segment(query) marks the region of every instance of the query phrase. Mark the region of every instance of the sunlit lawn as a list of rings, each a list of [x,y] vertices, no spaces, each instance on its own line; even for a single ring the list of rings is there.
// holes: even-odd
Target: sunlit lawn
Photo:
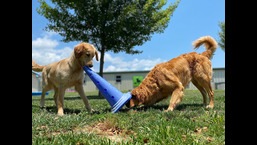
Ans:
[[[91,106],[97,112],[90,114],[87,112],[81,99],[77,93],[66,92],[64,103],[65,107],[64,111],[65,115],[61,117],[55,115],[57,111],[52,97],[53,95],[51,91],[46,98],[46,108],[41,110],[39,106],[40,100],[40,96],[32,96],[32,145],[51,145],[55,144],[66,145],[97,145],[118,144],[139,145],[143,144],[166,145],[179,145],[184,144],[189,145],[203,145],[207,144],[214,145],[221,145],[225,144],[225,90],[215,90],[215,108],[209,110],[204,108],[202,104],[202,96],[198,90],[185,90],[185,95],[182,101],[173,112],[163,112],[168,107],[169,99],[160,102],[150,107],[144,107],[136,109],[128,109],[124,106],[118,113],[111,113],[111,106],[105,98],[97,96],[97,92],[87,93]]]

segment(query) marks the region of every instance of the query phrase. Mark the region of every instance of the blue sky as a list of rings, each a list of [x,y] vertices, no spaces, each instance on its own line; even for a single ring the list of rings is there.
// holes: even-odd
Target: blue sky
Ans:
[[[184,53],[195,51],[200,53],[206,49],[202,46],[197,50],[193,50],[192,42],[198,38],[205,35],[210,35],[218,41],[220,40],[218,33],[220,32],[219,22],[225,22],[225,0],[182,0],[173,14],[167,27],[164,32],[164,33],[152,35],[151,40],[146,42],[141,46],[135,46],[135,50],[142,50],[144,53],[132,55],[131,54],[106,52],[105,55],[104,72],[145,70],[149,70],[159,63],[167,61]],[[38,63],[43,65],[58,61],[62,59],[70,56],[75,45],[80,42],[72,42],[66,43],[61,41],[62,37],[58,33],[43,31],[48,22],[47,19],[37,13],[36,8],[38,8],[39,4],[37,0],[32,0],[32,58]],[[225,52],[218,47],[212,59],[213,68],[218,68],[225,67]],[[100,62],[94,60],[94,65],[93,70],[98,72]],[[168,0],[168,3],[176,1],[174,0]]]

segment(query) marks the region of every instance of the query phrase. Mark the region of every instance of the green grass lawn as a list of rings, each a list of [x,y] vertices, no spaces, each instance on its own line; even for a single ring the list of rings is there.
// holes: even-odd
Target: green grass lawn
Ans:
[[[163,112],[167,109],[169,102],[169,98],[158,103],[150,107],[144,107],[127,110],[126,105],[116,113],[111,113],[111,107],[106,99],[102,97],[97,97],[97,92],[87,93],[92,108],[97,112],[90,114],[87,112],[81,99],[77,93],[67,92],[65,95],[64,104],[65,106],[64,111],[65,115],[60,117],[56,115],[57,111],[52,97],[54,93],[50,92],[45,101],[46,108],[40,110],[40,96],[32,96],[32,144],[35,145],[116,145],[141,145],[145,144],[150,145],[207,145],[225,145],[225,90],[215,90],[215,107],[212,109],[205,109],[202,104],[202,96],[198,90],[185,90],[185,95],[181,103],[171,112]]]

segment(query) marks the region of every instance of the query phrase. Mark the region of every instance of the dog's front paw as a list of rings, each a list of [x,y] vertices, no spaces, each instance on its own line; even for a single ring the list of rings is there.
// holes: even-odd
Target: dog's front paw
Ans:
[[[86,108],[88,112],[88,113],[93,114],[96,112],[95,110],[90,107],[86,107]]]
[[[58,112],[57,115],[59,116],[63,116],[65,114],[62,112]]]
[[[173,111],[175,109],[173,108],[168,107],[170,108],[167,109],[163,111],[166,112]]]
[[[170,104],[168,108],[169,109],[167,109],[163,112],[173,111],[176,106],[176,104]]]
[[[95,111],[89,106],[85,106],[87,111],[89,112],[87,113],[92,113],[92,111]]]
[[[206,109],[213,109],[214,106],[212,105],[208,105],[207,104]]]
[[[97,111],[93,109],[92,110],[91,114],[100,114],[100,111]]]
[[[93,109],[89,109],[91,110],[87,109],[88,113],[91,114],[100,114],[100,112]]]
[[[40,106],[40,109],[46,109],[46,107],[44,106]]]

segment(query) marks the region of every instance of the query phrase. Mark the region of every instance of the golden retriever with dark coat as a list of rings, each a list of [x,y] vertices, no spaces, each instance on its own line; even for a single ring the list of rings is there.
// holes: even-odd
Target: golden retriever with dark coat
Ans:
[[[196,49],[203,44],[207,50],[200,54],[193,52],[187,54],[183,54],[166,62],[157,65],[149,72],[145,78],[138,87],[134,88],[131,92],[132,96],[126,105],[128,108],[140,105],[145,105],[147,106],[152,105],[170,96],[171,95],[169,106],[165,111],[173,111],[177,104],[181,102],[182,100],[184,88],[191,82],[196,86],[201,93],[203,98],[203,102],[206,106],[206,108],[214,108],[214,93],[211,86],[212,74],[212,70],[211,59],[218,45],[216,41],[212,37],[208,36],[203,36],[193,42],[194,49]],[[209,97],[209,104],[207,104],[207,94]]]
[[[75,47],[73,52],[70,57],[44,66],[39,65],[34,61],[32,59],[32,70],[39,72],[42,72],[42,92],[40,104],[41,107],[44,107],[45,103],[45,93],[53,88],[54,92],[54,100],[58,110],[57,115],[61,115],[60,116],[64,115],[63,109],[64,105],[64,97],[65,91],[66,89],[74,86],[76,91],[78,92],[83,101],[88,112],[92,113],[92,110],[87,97],[86,96],[84,92],[83,85],[83,83],[85,75],[83,68],[83,66],[87,66],[92,67],[93,65],[93,57],[96,56],[96,60],[98,61],[98,53],[95,47],[91,44],[82,42],[76,46]]]

